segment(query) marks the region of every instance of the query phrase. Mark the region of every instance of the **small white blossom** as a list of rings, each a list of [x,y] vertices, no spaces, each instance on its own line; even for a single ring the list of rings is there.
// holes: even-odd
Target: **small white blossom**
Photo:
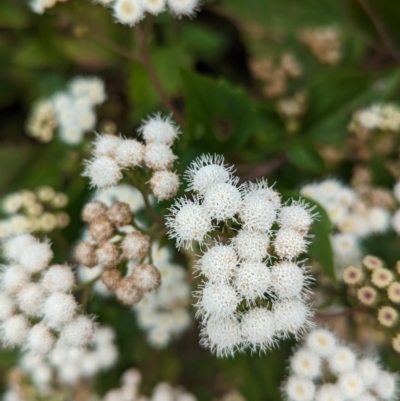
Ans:
[[[121,168],[120,167],[115,160],[107,156],[101,156],[90,161],[86,163],[86,167],[83,176],[89,177],[91,181],[91,186],[95,187],[102,188],[113,186],[117,184],[122,178]]]
[[[139,132],[147,144],[154,143],[162,143],[169,146],[173,144],[176,139],[177,139],[179,132],[176,126],[171,122],[170,118],[164,118],[159,114],[154,115],[144,121],[143,125],[140,127]],[[165,0],[145,0],[145,4],[146,8],[151,8],[156,13],[161,11],[156,11],[156,9],[162,10],[165,6]]]
[[[126,25],[132,26],[144,18],[144,14],[145,10],[142,0],[116,0],[112,6],[115,19],[120,23]]]

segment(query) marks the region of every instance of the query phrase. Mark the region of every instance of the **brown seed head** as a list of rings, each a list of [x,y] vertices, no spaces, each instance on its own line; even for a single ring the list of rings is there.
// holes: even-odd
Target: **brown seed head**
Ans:
[[[130,208],[128,204],[124,202],[114,202],[109,208],[107,212],[107,216],[112,223],[116,226],[121,226],[128,225],[131,221],[132,217],[132,213]]]
[[[116,269],[107,269],[102,273],[101,278],[102,281],[107,288],[111,291],[116,291],[116,290],[119,286],[122,280],[122,277],[120,272]]]
[[[88,267],[93,267],[97,265],[98,263],[95,248],[91,246],[89,242],[83,241],[76,247],[74,255],[76,260],[81,264]]]
[[[99,243],[105,241],[109,239],[113,236],[114,232],[114,227],[110,220],[105,216],[100,216],[90,224],[89,230],[92,237],[95,241]]]
[[[122,251],[124,256],[128,259],[136,259],[141,258],[147,255],[149,251],[150,245],[150,237],[139,232],[133,232],[128,234],[127,234],[121,245]]]
[[[123,279],[119,284],[115,292],[116,297],[124,304],[127,305],[133,305],[140,301],[142,299],[143,295],[143,291],[140,289],[132,285],[132,284],[129,280]]]
[[[119,261],[119,251],[118,247],[114,244],[110,242],[106,241],[103,241],[99,246],[96,252],[97,259],[99,264],[107,268],[113,267],[117,265]]]
[[[150,264],[140,264],[133,270],[131,274],[128,278],[128,280],[143,291],[146,292],[154,290],[158,288],[161,284],[161,274],[159,270],[154,266]]]
[[[107,207],[103,202],[99,201],[93,201],[86,204],[82,212],[82,220],[89,223],[93,222],[95,220],[106,213],[107,209]]]

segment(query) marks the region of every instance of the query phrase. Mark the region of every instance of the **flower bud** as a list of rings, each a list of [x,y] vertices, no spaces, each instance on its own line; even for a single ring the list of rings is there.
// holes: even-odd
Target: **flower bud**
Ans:
[[[93,221],[90,226],[89,230],[92,237],[95,241],[99,243],[103,241],[105,241],[112,237],[114,233],[114,229],[113,225],[110,220],[106,217],[104,216],[100,216],[100,217]]]
[[[161,274],[159,270],[154,266],[150,264],[141,264],[136,267],[132,272],[128,279],[132,283],[143,291],[146,292],[154,290],[158,288],[161,284]]]
[[[101,275],[101,279],[104,284],[109,290],[114,291],[115,291],[118,286],[119,286],[122,279],[121,274],[117,269],[106,269]]]
[[[128,259],[139,259],[147,255],[149,251],[150,243],[149,236],[143,234],[139,232],[132,232],[127,235],[123,241],[121,245],[122,251],[124,256]]]
[[[95,249],[91,246],[89,242],[83,241],[77,247],[74,255],[76,260],[83,265],[89,267],[93,267],[97,265],[98,263]]]
[[[101,243],[96,251],[96,255],[98,263],[99,264],[107,268],[113,267],[117,265],[119,260],[119,252],[118,247],[114,244],[110,242],[105,241]]]
[[[86,204],[82,212],[82,220],[86,222],[90,223],[94,221],[98,218],[103,215],[107,212],[107,205],[100,201],[93,201]]]
[[[142,299],[143,295],[143,291],[140,289],[136,287],[128,280],[124,279],[120,283],[115,292],[116,297],[124,304],[127,305],[133,305],[137,303]]]
[[[106,216],[107,214],[108,219],[116,226],[122,226],[130,224],[132,217],[132,213],[130,208],[128,204],[124,202],[114,202],[108,210]]]

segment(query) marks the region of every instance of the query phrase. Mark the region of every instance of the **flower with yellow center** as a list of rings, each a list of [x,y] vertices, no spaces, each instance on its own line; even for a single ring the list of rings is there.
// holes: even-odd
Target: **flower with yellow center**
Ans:
[[[393,307],[389,306],[383,306],[385,307],[381,307],[378,311],[378,320],[381,325],[387,327],[391,327],[397,322],[398,318],[398,313]]]
[[[388,288],[387,293],[390,300],[395,303],[400,303],[400,282],[395,281],[397,282],[392,282]]]
[[[367,255],[363,260],[363,265],[369,270],[374,270],[374,269],[383,267],[382,261],[378,258],[372,255]]]
[[[352,266],[349,266],[343,270],[343,279],[346,284],[350,285],[354,285],[360,283],[364,277],[363,272],[360,268]]]
[[[364,286],[357,290],[357,297],[360,302],[365,305],[370,306],[375,303],[375,302],[377,298],[377,292],[373,287],[369,286]]]
[[[385,268],[381,267],[374,269],[371,276],[371,280],[374,285],[380,289],[385,288],[393,281],[393,273],[389,270]]]

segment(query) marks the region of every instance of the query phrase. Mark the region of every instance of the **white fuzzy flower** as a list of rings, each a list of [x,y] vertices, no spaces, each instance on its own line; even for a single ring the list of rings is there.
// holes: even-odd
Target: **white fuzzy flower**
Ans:
[[[291,262],[282,262],[271,267],[271,288],[272,290],[278,298],[284,298],[301,297],[303,289],[307,284],[307,277],[305,276],[302,268]]]
[[[361,258],[361,251],[359,241],[355,235],[349,234],[340,233],[334,234],[331,238],[332,250],[339,264],[343,265],[347,265],[357,263]]]
[[[295,376],[291,376],[288,380],[285,386],[285,391],[291,401],[313,401],[315,393],[315,386],[313,382],[304,378]]]
[[[314,379],[321,375],[322,370],[321,362],[321,358],[315,353],[305,348],[301,348],[293,355],[290,362],[291,368],[296,375],[302,377],[309,379]]]
[[[71,268],[66,265],[53,265],[46,271],[42,279],[41,283],[45,289],[46,289],[50,292],[69,292],[72,288],[75,283],[75,278]]]
[[[30,276],[28,272],[22,266],[18,265],[7,266],[3,267],[3,271],[1,275],[1,283],[4,290],[10,294],[17,294],[30,280]]]
[[[167,170],[172,167],[174,162],[177,158],[174,154],[169,146],[163,143],[155,142],[146,145],[145,149],[144,160],[146,166],[156,171],[161,170]]]
[[[101,188],[113,186],[117,184],[122,178],[122,174],[120,168],[114,159],[106,156],[101,156],[90,161],[86,162],[85,172],[84,170],[83,176],[89,177],[91,181],[91,186]]]
[[[206,252],[198,262],[198,268],[205,277],[213,282],[222,282],[226,283],[229,282],[236,272],[238,267],[238,259],[235,251],[232,245],[217,244]]]
[[[81,315],[74,318],[67,324],[63,327],[60,338],[60,343],[68,345],[74,347],[82,347],[88,345],[92,341],[92,337],[94,332],[94,325],[92,320],[86,316]]]
[[[335,351],[329,358],[328,363],[329,361],[329,366],[332,372],[336,374],[340,374],[354,370],[356,362],[356,354],[349,348],[344,346],[336,347]]]
[[[176,173],[169,171],[156,171],[152,176],[150,182],[150,186],[152,190],[155,197],[160,201],[162,201],[173,198],[177,193],[179,189],[180,182],[179,177]]]
[[[329,330],[319,328],[313,330],[307,335],[306,342],[307,347],[313,352],[317,354],[322,357],[329,357],[335,353],[337,345],[337,341],[335,337]]]
[[[364,381],[365,385],[369,386],[371,383],[375,382],[379,372],[379,367],[377,363],[374,359],[368,358],[363,358],[357,362],[356,369],[356,370],[360,375]]]
[[[254,350],[258,348],[263,351],[272,347],[275,341],[274,337],[276,333],[276,329],[274,316],[271,311],[270,311],[265,308],[255,307],[244,314],[241,321],[241,329],[243,341]]]
[[[198,309],[197,315],[203,315],[206,319],[209,315],[216,317],[222,317],[230,316],[234,314],[239,303],[240,299],[234,288],[227,284],[221,283],[215,283],[205,282],[203,288],[199,293],[199,299],[196,305]]]
[[[338,382],[338,387],[342,394],[344,399],[353,399],[359,396],[364,392],[365,388],[363,381],[359,375],[356,372],[352,371],[344,374],[339,377]]]
[[[315,397],[315,401],[345,401],[343,397],[342,396],[341,392],[337,385],[328,383],[329,384],[324,384],[320,386],[317,392]]]
[[[176,200],[175,204],[169,209],[171,211],[171,215],[167,217],[167,227],[169,227],[169,232],[168,234],[170,238],[175,238],[178,249],[183,245],[186,247],[191,246],[192,241],[196,241],[202,244],[210,231],[213,229],[213,225],[209,216],[197,199],[193,201],[183,198]]]
[[[141,165],[143,161],[145,148],[141,143],[134,139],[123,139],[119,144],[113,152],[115,160],[120,167],[124,168],[131,167],[135,167]]]
[[[199,6],[200,2],[200,0],[167,0],[170,8],[173,13],[178,16],[190,16],[194,14]]]
[[[259,199],[264,199],[264,202],[272,204],[275,210],[278,210],[281,206],[281,197],[279,193],[273,189],[273,186],[269,186],[267,180],[260,180],[256,182],[247,182],[241,187],[244,197],[247,198],[247,196],[252,197]]]
[[[50,295],[47,299],[44,305],[43,311],[44,317],[45,322],[52,328],[59,329],[68,323],[72,321],[75,316],[77,308],[77,303],[72,295],[57,292]]]
[[[277,330],[281,331],[283,335],[292,334],[297,335],[302,332],[303,332],[309,328],[311,324],[310,320],[312,313],[310,309],[302,300],[296,299],[289,299],[287,300],[274,302],[273,307],[274,318],[275,318]]]
[[[91,104],[95,105],[100,104],[104,102],[106,98],[104,83],[100,78],[96,77],[76,77],[70,81],[69,86],[69,90],[71,94],[77,98],[84,98],[89,100]],[[102,4],[110,3],[110,0],[101,0]]]
[[[302,253],[306,251],[308,242],[303,234],[298,232],[291,228],[286,228],[282,227],[277,233],[274,242],[275,251],[277,255],[281,258],[290,260],[296,258]]]
[[[102,156],[106,156],[112,158],[114,158],[117,150],[120,145],[125,142],[119,137],[114,135],[106,134],[102,134],[100,135],[96,135],[96,138],[93,143],[93,155],[97,158]]]
[[[241,341],[241,332],[240,325],[236,318],[232,316],[225,317],[227,318],[212,317],[206,321],[205,325],[201,331],[201,344],[206,347],[211,349],[212,352],[215,352],[218,357],[233,355]]]
[[[25,316],[18,314],[13,316],[1,323],[0,327],[0,331],[3,342],[8,345],[14,346],[23,345],[28,335],[30,326],[28,321]]]
[[[235,287],[238,292],[247,302],[251,303],[255,302],[257,298],[264,298],[265,293],[269,294],[271,287],[271,273],[269,268],[262,262],[246,262],[241,263],[235,275]]]
[[[374,233],[383,233],[387,231],[390,226],[390,220],[391,216],[389,211],[382,207],[373,207],[369,209],[367,219],[369,225],[369,229]]]
[[[145,10],[142,0],[116,0],[112,7],[113,7],[114,16],[117,21],[125,25],[133,26],[142,19],[143,19]]]
[[[189,185],[187,189],[189,191],[193,191],[201,195],[204,195],[208,188],[217,183],[223,183],[232,182],[232,167],[226,167],[224,164],[224,158],[219,155],[203,155],[192,161],[184,176]]]
[[[43,307],[45,300],[45,289],[39,284],[30,282],[26,284],[18,294],[17,297],[17,303],[20,310],[25,314],[29,316],[40,316],[42,312]]]
[[[25,249],[21,249],[20,254],[18,258],[18,262],[30,273],[36,273],[46,268],[54,256],[50,246],[48,242],[36,242],[28,244]]]
[[[61,126],[59,132],[58,130],[58,134],[61,140],[66,143],[70,145],[75,145],[81,142],[83,138],[84,134],[84,132],[81,128],[74,124],[68,124],[70,125],[65,125]]]
[[[8,294],[4,292],[0,292],[0,306],[1,304],[0,311],[0,322],[4,321],[12,316],[15,308],[13,301],[9,296]]]
[[[27,339],[26,347],[27,349],[40,354],[46,354],[51,351],[54,346],[55,342],[55,338],[53,334],[48,327],[41,323],[37,323],[30,330]]]
[[[232,242],[238,254],[240,259],[250,261],[260,261],[264,259],[268,256],[268,251],[270,243],[270,239],[268,235],[257,231],[249,230],[245,229],[241,229],[238,233],[236,237],[232,241]]]
[[[378,396],[385,400],[392,400],[395,395],[396,395],[397,391],[397,377],[390,373],[385,371],[381,371],[373,385],[374,390]]]
[[[168,145],[172,145],[177,138],[179,132],[176,126],[172,123],[170,118],[163,118],[159,113],[154,116],[151,116],[138,130],[147,144],[154,143],[162,143]],[[165,7],[165,0],[145,0],[145,6],[148,12],[155,14],[157,14],[163,11]]]
[[[244,197],[241,209],[239,214],[245,228],[267,232],[272,226],[276,218],[276,206],[273,201],[268,200],[263,192],[263,190],[246,187],[244,193]]]
[[[203,206],[212,219],[219,221],[233,218],[236,213],[240,210],[242,200],[240,192],[235,186],[228,183],[216,183],[207,190],[204,196]]]
[[[311,213],[312,209],[308,208],[303,201],[295,201],[289,206],[285,206],[280,209],[279,213],[278,222],[281,227],[293,229],[303,234],[308,232],[312,224],[314,217]]]

